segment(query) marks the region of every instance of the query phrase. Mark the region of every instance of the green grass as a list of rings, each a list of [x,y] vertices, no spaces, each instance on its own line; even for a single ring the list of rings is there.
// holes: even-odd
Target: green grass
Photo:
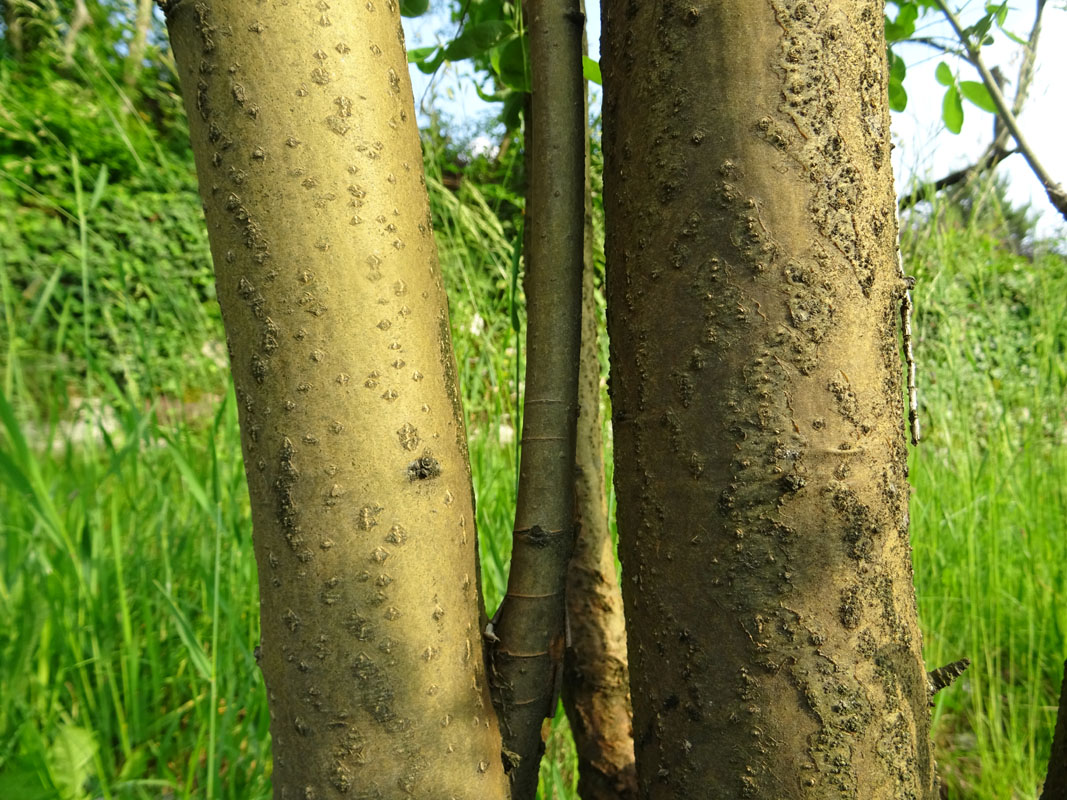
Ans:
[[[0,580],[0,798],[267,798],[270,789],[268,714],[253,651],[258,640],[257,589],[238,430],[210,277],[205,236],[187,155],[151,146],[142,122],[112,114],[87,155],[76,148],[85,95],[68,86],[69,105],[37,115],[31,90],[0,71],[0,89],[12,113],[0,120],[9,145],[0,182]],[[1067,638],[1067,262],[1053,253],[1025,259],[1004,247],[994,219],[968,225],[941,211],[905,241],[909,267],[917,276],[917,352],[925,441],[912,455],[914,568],[929,667],[969,655],[974,664],[960,681],[939,695],[934,711],[938,763],[952,796],[978,800],[1033,799],[1044,773]],[[456,194],[442,188],[442,158],[433,151],[427,161],[470,438],[487,605],[492,609],[502,596],[510,547],[522,354],[514,327],[522,322],[521,286],[514,281],[515,199],[502,183],[465,181]],[[564,720],[557,718],[542,771],[543,797],[575,797],[575,758]],[[94,91],[105,109],[121,107],[120,89],[104,80]],[[100,168],[110,160],[123,165],[119,173]]]
[[[978,230],[936,224],[912,244],[918,308],[918,358],[927,439],[912,455],[914,561],[927,663],[935,667],[967,655],[974,663],[960,681],[938,697],[934,717],[941,770],[952,796],[972,798],[1031,798],[1044,777],[1067,646],[1067,345],[1067,265],[1061,256],[1040,253],[1032,261],[1009,253],[993,236]]]

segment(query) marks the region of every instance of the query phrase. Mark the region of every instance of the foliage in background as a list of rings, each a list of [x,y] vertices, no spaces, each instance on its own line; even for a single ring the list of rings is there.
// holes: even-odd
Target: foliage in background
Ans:
[[[468,0],[453,6],[451,18],[459,27],[456,37],[450,41],[409,50],[408,61],[427,74],[433,74],[447,61],[453,62],[471,60],[477,73],[485,75],[486,83],[475,87],[483,101],[503,103],[500,118],[508,132],[518,129],[525,95],[530,89],[528,42],[522,20],[521,4],[503,0]]]
[[[924,629],[924,651],[929,667],[967,656],[974,662],[957,685],[937,696],[934,714],[935,753],[951,798],[1031,798],[1045,775],[1063,664],[1067,654],[1067,540],[1062,534],[1067,505],[1067,315],[1067,263],[1061,241],[1057,250],[1033,241],[1020,213],[1003,205],[1003,186],[973,187],[957,205],[939,204],[903,233],[905,262],[916,277],[917,343],[925,439],[912,455],[912,525],[920,620]]]
[[[931,44],[929,39],[916,39],[916,30],[919,20],[929,14],[939,15],[937,0],[889,0],[890,4],[896,6],[896,15],[886,14],[885,32],[889,49],[889,64],[890,70],[889,93],[891,110],[899,112],[906,108],[907,96],[903,83],[906,73],[906,63],[894,50],[900,44],[916,41]],[[989,113],[997,113],[988,91],[981,81],[961,81],[958,76],[958,62],[966,59],[966,53],[958,48],[945,44],[940,48],[955,57],[957,69],[953,69],[944,60],[938,64],[936,79],[946,88],[942,106],[942,117],[947,129],[954,133],[960,133],[964,116],[962,99],[966,99],[980,109]],[[1026,42],[1006,28],[1009,9],[1009,3],[988,3],[984,4],[984,13],[964,31],[978,47],[992,44],[995,30],[1024,47]]]

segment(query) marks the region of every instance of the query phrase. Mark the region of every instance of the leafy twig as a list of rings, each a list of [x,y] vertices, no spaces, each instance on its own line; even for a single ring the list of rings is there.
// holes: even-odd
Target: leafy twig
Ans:
[[[1018,145],[1018,149],[1042,184],[1050,201],[1063,217],[1067,220],[1067,193],[1060,184],[1053,180],[1028,143],[1012,110],[1009,106],[992,74],[985,64],[980,53],[980,48],[964,30],[957,16],[948,6],[945,0],[935,0],[938,6],[952,27],[960,41],[966,47],[968,61],[976,68],[1000,118]],[[1039,13],[1044,4],[1042,1],[1039,5]]]

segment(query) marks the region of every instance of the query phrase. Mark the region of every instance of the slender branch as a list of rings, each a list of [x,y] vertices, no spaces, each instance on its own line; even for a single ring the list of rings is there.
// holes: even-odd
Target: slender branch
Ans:
[[[84,0],[75,0],[73,15],[63,42],[64,63],[67,67],[72,63],[76,46],[76,40],[78,35],[83,28],[92,22],[91,18]]]
[[[927,676],[928,688],[931,699],[940,691],[949,687],[964,673],[971,663],[969,659],[965,657],[941,667],[928,672]]]
[[[1035,69],[1038,40],[1040,36],[1043,11],[1047,0],[1037,0],[1034,21],[1023,51],[1023,57],[1017,74],[1015,94],[1012,103],[1012,113],[1018,119],[1027,98]],[[994,129],[994,138],[980,162],[1000,151],[1008,151],[1008,144],[1011,133],[997,114]],[[1002,76],[996,67],[990,71],[999,88],[1003,87]],[[1018,151],[1010,150],[1009,155]]]
[[[584,18],[577,0],[544,0],[530,3],[524,15],[529,27],[532,70],[532,99],[528,128],[529,199],[527,211],[526,286],[528,302],[527,366],[519,485],[508,590],[490,630],[493,698],[502,722],[504,761],[511,780],[513,800],[532,800],[536,792],[539,762],[544,749],[542,726],[556,711],[565,647],[565,593],[567,568],[574,542],[574,473],[581,304],[584,161],[584,113],[581,48]]]
[[[1028,143],[1013,113],[989,69],[985,65],[978,48],[964,31],[958,18],[950,9],[944,0],[936,0],[938,6],[954,30],[957,36],[968,52],[968,59],[976,68],[1003,122],[1018,145],[1018,149],[1042,184],[1050,201],[1063,217],[1067,220],[1067,193],[1060,184],[1053,180]]]
[[[128,85],[133,85],[136,81],[142,70],[147,41],[147,37],[152,21],[153,0],[137,0],[137,9],[133,27],[133,35],[129,45],[129,50],[126,62],[125,81]]]
[[[932,183],[922,185],[906,195],[902,196],[898,202],[898,207],[902,211],[928,199],[931,195],[957,184],[966,182],[983,172],[991,170],[1017,150],[995,149],[991,146],[983,156],[975,163],[951,173]]]
[[[1012,112],[1017,117],[1021,112],[1028,95],[1036,64],[1037,47],[1042,27],[1042,17],[1047,0],[1037,0],[1034,21],[1024,49],[1024,55],[1018,72],[1015,95],[1012,106]],[[1001,146],[1006,146],[1008,134],[1006,130],[1002,133]]]
[[[11,0],[3,0],[3,20],[5,27],[5,38],[11,49],[16,61],[21,61],[25,54],[25,44],[23,20],[18,8]]]
[[[951,46],[942,43],[932,37],[913,37],[899,43],[916,44],[923,45],[936,50],[944,54],[958,57],[969,60],[967,53]]]

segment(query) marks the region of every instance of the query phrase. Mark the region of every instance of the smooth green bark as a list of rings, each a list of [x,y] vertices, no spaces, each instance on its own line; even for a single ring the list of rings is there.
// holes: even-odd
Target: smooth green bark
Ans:
[[[581,65],[581,45],[584,22],[578,0],[549,0],[528,4],[525,18],[530,34],[532,85],[527,139],[529,187],[526,228],[527,364],[519,483],[508,590],[496,617],[496,642],[492,650],[494,698],[502,723],[506,760],[515,798],[532,798],[536,791],[539,763],[544,750],[543,723],[554,715],[562,676],[565,641],[565,597],[567,566],[574,542],[574,465],[581,308],[584,162],[584,99]]]

